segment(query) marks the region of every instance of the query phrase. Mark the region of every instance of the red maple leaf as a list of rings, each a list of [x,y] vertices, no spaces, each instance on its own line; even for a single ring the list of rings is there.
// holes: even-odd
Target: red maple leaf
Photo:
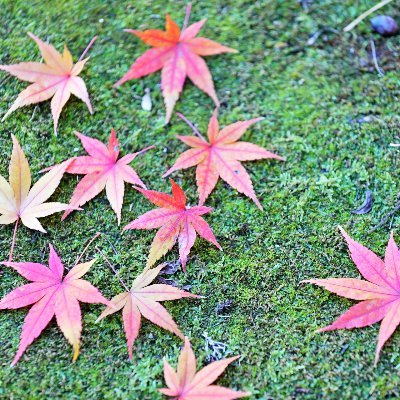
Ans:
[[[112,306],[110,302],[100,294],[97,288],[81,278],[92,266],[95,260],[75,265],[64,278],[64,267],[59,257],[50,244],[49,268],[42,264],[30,262],[5,262],[1,264],[14,268],[18,273],[31,282],[15,289],[3,298],[0,302],[0,310],[7,309],[15,309],[34,304],[26,316],[22,329],[20,344],[12,365],[16,364],[26,349],[41,333],[55,315],[57,323],[64,335],[74,348],[73,362],[77,359],[79,352],[82,327],[82,321],[79,301],[89,303],[100,303]]]
[[[196,174],[196,178],[199,195],[199,204],[202,205],[215,187],[220,177],[231,186],[240,192],[251,198],[261,210],[262,207],[254,192],[253,186],[250,177],[240,162],[254,160],[272,158],[284,161],[282,157],[266,150],[254,144],[246,142],[238,141],[249,127],[264,118],[257,118],[246,121],[240,121],[227,126],[220,130],[217,118],[217,110],[215,110],[210,120],[207,134],[209,142],[199,132],[186,118],[180,115],[194,130],[198,137],[192,136],[177,136],[180,140],[193,148],[181,154],[174,164],[162,177],[165,177],[177,170],[189,168],[197,165]]]
[[[252,393],[235,391],[230,389],[212,384],[224,371],[230,363],[231,363],[240,357],[237,356],[213,362],[196,373],[196,359],[188,339],[189,338],[185,338],[185,344],[179,356],[176,373],[166,360],[164,360],[164,377],[168,388],[159,389],[160,392],[177,400],[232,400],[249,396]]]
[[[132,359],[132,348],[140,329],[142,316],[157,325],[175,334],[183,340],[184,336],[168,312],[159,302],[175,300],[186,297],[199,298],[200,296],[181,290],[169,285],[163,284],[150,284],[158,275],[161,270],[165,265],[161,265],[156,268],[144,270],[134,281],[130,290],[121,280],[126,291],[117,295],[110,300],[115,307],[107,307],[99,317],[96,322],[98,322],[107,316],[121,310],[122,308],[122,313],[125,335],[126,335],[129,359]]]
[[[129,166],[136,156],[154,147],[154,145],[136,153],[130,153],[119,159],[118,159],[120,148],[114,129],[111,132],[108,146],[96,139],[88,137],[77,132],[76,134],[81,141],[84,148],[90,155],[72,158],[66,172],[73,174],[85,174],[85,175],[74,190],[70,203],[70,208],[63,214],[62,221],[76,208],[84,204],[99,194],[105,187],[107,196],[113,209],[117,215],[118,224],[120,224],[122,207],[124,195],[124,182],[125,182],[145,188],[145,186],[133,168]]]
[[[196,37],[206,20],[206,18],[185,28],[187,24],[190,12],[189,6],[183,30],[181,31],[178,25],[167,14],[166,19],[166,30],[149,30],[141,31],[128,29],[127,31],[137,36],[145,43],[153,47],[137,59],[127,72],[114,86],[118,86],[131,79],[137,79],[162,69],[162,90],[167,111],[165,122],[169,122],[175,104],[179,97],[187,77],[200,89],[210,96],[218,107],[219,103],[214,87],[211,74],[205,62],[200,56],[205,56],[237,51],[203,37]]]
[[[376,254],[351,238],[343,228],[339,227],[348,244],[351,256],[359,271],[366,280],[350,278],[312,279],[306,281],[323,287],[332,292],[344,297],[355,300],[362,300],[361,302],[353,306],[330,325],[319,330],[320,332],[338,329],[348,329],[366,327],[382,320],[380,328],[375,358],[375,365],[379,358],[380,350],[396,329],[400,322],[400,254],[392,234],[388,243],[384,261],[379,258]]]
[[[196,239],[196,232],[203,238],[221,249],[211,229],[208,224],[201,216],[212,211],[212,208],[204,206],[187,207],[186,202],[186,198],[182,189],[171,178],[172,192],[172,196],[167,194],[155,191],[137,188],[145,197],[160,208],[147,212],[123,228],[124,230],[131,229],[151,229],[160,228],[153,240],[147,262],[147,267],[151,266],[159,259],[171,249],[177,240],[179,244],[179,253],[182,266],[186,273],[186,264],[188,255]]]

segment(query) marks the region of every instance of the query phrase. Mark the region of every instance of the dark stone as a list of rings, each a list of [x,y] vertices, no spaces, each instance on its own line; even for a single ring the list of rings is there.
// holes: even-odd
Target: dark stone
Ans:
[[[397,34],[399,30],[398,24],[397,23],[392,17],[383,15],[379,15],[375,17],[373,17],[370,21],[371,25],[374,31],[375,31],[384,37],[389,37]]]

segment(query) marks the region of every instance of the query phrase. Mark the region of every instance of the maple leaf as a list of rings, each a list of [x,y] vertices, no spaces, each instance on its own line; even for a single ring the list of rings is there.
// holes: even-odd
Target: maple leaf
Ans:
[[[231,400],[246,397],[252,393],[235,391],[228,388],[215,385],[211,385],[224,371],[228,365],[241,356],[237,356],[213,362],[196,373],[196,359],[187,336],[185,339],[185,344],[179,356],[176,373],[168,362],[164,359],[164,377],[168,388],[159,389],[160,392],[170,397],[174,397],[175,400],[212,400],[216,399],[221,400]]]
[[[196,37],[207,19],[195,23],[186,28],[190,13],[190,6],[188,8],[184,26],[181,32],[179,26],[166,14],[166,30],[149,30],[141,31],[129,29],[125,30],[137,36],[145,43],[153,47],[137,59],[127,72],[114,86],[118,86],[131,79],[137,79],[162,69],[162,79],[161,86],[167,111],[166,122],[170,120],[174,106],[179,97],[187,77],[201,90],[210,96],[218,107],[219,103],[214,87],[211,74],[202,56],[214,55],[226,52],[236,53],[237,51],[203,37]]]
[[[395,331],[400,322],[400,254],[392,233],[386,249],[384,261],[379,258],[376,254],[351,238],[343,228],[339,226],[340,230],[347,242],[352,259],[361,274],[366,280],[350,278],[314,279],[303,281],[318,285],[343,297],[355,300],[362,300],[361,302],[353,306],[330,325],[319,330],[319,332],[341,329],[359,328],[371,325],[382,320],[375,357],[375,365],[378,361],[380,351],[385,343]]]
[[[63,279],[64,267],[59,257],[50,243],[49,268],[39,263],[27,262],[5,262],[1,264],[14,268],[18,273],[31,282],[15,289],[3,298],[0,302],[0,309],[16,309],[33,304],[24,321],[19,348],[11,365],[16,364],[26,349],[43,331],[55,315],[57,323],[65,337],[74,348],[73,361],[77,359],[79,353],[82,322],[79,301],[89,303],[100,303],[108,305],[112,305],[107,299],[103,297],[96,287],[81,278],[92,266],[95,260],[75,265]]]
[[[158,275],[161,269],[166,266],[162,264],[156,268],[144,270],[134,281],[130,290],[126,286],[121,280],[126,291],[117,295],[110,300],[114,307],[107,307],[99,317],[96,322],[98,322],[107,316],[121,310],[122,308],[122,313],[125,335],[126,335],[129,358],[131,361],[133,344],[137,337],[140,329],[141,321],[142,316],[158,326],[171,332],[183,339],[183,335],[169,313],[159,302],[164,301],[177,300],[185,297],[200,298],[200,296],[181,290],[169,285],[163,284],[150,284]]]
[[[24,81],[33,83],[21,92],[14,103],[2,119],[4,120],[10,114],[17,109],[24,106],[41,102],[52,98],[51,107],[54,123],[54,133],[57,134],[58,121],[62,109],[72,94],[84,102],[92,114],[93,112],[86,86],[83,80],[78,76],[89,58],[83,59],[83,58],[97,37],[93,38],[81,57],[74,66],[72,56],[67,47],[65,45],[63,54],[60,54],[53,46],[42,41],[32,33],[28,32],[28,35],[35,41],[38,46],[45,63],[31,62],[24,62],[12,65],[0,65],[0,69],[5,71]]]
[[[112,128],[109,140],[108,146],[96,139],[88,137],[76,131],[76,134],[81,141],[84,148],[89,154],[89,156],[76,157],[71,160],[66,172],[73,174],[86,174],[76,187],[70,201],[70,209],[65,212],[62,218],[63,221],[75,208],[81,206],[96,196],[105,188],[107,196],[112,207],[117,216],[118,222],[118,226],[120,224],[122,207],[124,195],[124,182],[130,183],[145,188],[145,186],[133,168],[127,165],[133,161],[136,156],[154,147],[153,145],[136,153],[130,153],[119,159],[120,146],[114,130]]]
[[[23,151],[14,135],[11,135],[13,143],[13,148],[9,168],[9,184],[0,174],[0,224],[10,224],[15,222],[15,226],[13,240],[10,253],[10,261],[11,261],[18,225],[20,220],[26,227],[46,233],[38,219],[70,208],[67,204],[56,202],[44,203],[54,192],[58,186],[63,175],[71,161],[67,161],[59,165],[38,180],[31,189],[31,175],[28,162]]]
[[[221,249],[211,229],[208,224],[201,216],[212,211],[212,208],[204,206],[198,206],[190,207],[186,205],[186,197],[182,189],[171,178],[172,192],[172,196],[165,193],[149,190],[137,188],[145,197],[160,208],[148,212],[144,214],[124,227],[124,230],[131,229],[151,229],[160,228],[153,240],[147,262],[147,267],[151,266],[172,248],[178,239],[180,260],[184,271],[186,272],[186,264],[188,255],[196,239],[196,232],[206,240]]]
[[[175,163],[162,177],[165,177],[178,170],[192,167],[197,165],[196,174],[196,178],[199,195],[199,204],[202,205],[215,187],[220,177],[231,186],[240,192],[252,199],[262,211],[262,207],[254,192],[253,186],[250,177],[240,162],[254,160],[272,158],[284,161],[284,158],[268,151],[254,144],[246,142],[238,141],[248,128],[255,123],[262,120],[264,118],[257,118],[246,121],[240,121],[227,126],[220,130],[217,118],[217,110],[215,110],[210,120],[207,134],[208,142],[193,125],[180,113],[180,117],[186,121],[192,128],[198,136],[177,136],[180,140],[193,148],[186,151],[179,156]]]

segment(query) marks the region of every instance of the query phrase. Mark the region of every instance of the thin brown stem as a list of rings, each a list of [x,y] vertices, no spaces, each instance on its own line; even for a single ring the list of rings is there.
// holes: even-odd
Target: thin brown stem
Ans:
[[[96,40],[97,40],[98,36],[96,36],[98,35],[94,36],[80,57],[78,61],[78,62],[82,60],[85,56]]]
[[[84,249],[80,255],[76,260],[75,264],[73,265],[77,265],[82,258],[85,253],[93,241],[98,238],[102,234],[99,232],[97,232],[93,238],[91,238],[87,245],[86,245]]]
[[[12,262],[13,253],[15,244],[17,231],[19,223],[19,218],[18,218],[15,223],[14,231],[13,233],[12,242],[10,250],[9,258],[8,262]]]
[[[136,153],[136,156],[144,153],[151,149],[155,148],[155,146],[153,145],[151,146],[149,146],[141,150]]]
[[[120,282],[121,284],[128,293],[129,291],[129,290],[124,282],[121,278],[116,270],[108,259],[102,251],[96,246],[96,250],[100,253],[109,266],[116,276]]]
[[[177,113],[177,116],[183,120],[193,131],[198,137],[204,141],[206,141],[206,140],[199,131],[190,120],[189,120],[181,113]]]
[[[187,27],[189,22],[191,10],[192,4],[190,3],[189,2],[186,9],[186,13],[182,29],[182,33]]]

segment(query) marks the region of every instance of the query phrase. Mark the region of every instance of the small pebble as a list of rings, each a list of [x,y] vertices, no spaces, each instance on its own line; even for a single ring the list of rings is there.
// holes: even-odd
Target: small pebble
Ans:
[[[392,17],[383,15],[379,15],[375,17],[373,17],[370,21],[371,25],[374,31],[375,31],[384,37],[389,37],[397,34],[399,30],[398,24],[397,23]]]
[[[143,110],[146,111],[151,111],[152,107],[152,102],[149,88],[147,88],[146,87],[144,96],[142,97],[142,101],[141,105]]]

